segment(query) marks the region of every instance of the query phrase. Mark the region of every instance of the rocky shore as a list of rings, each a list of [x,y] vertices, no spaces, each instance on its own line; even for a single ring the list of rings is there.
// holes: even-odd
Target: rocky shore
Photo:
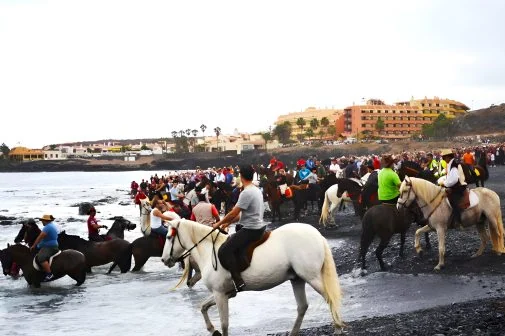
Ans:
[[[367,318],[349,321],[343,333],[347,335],[431,335],[470,335],[504,335],[505,311],[505,256],[499,256],[492,252],[489,243],[482,257],[470,258],[478,248],[480,240],[475,228],[450,230],[447,234],[446,245],[446,267],[438,273],[433,270],[438,261],[438,245],[436,233],[430,233],[432,248],[426,251],[421,259],[413,249],[413,238],[416,228],[413,224],[407,234],[405,256],[399,258],[399,235],[395,235],[384,252],[384,260],[389,266],[388,272],[415,276],[434,275],[440,278],[440,288],[432,288],[442,296],[450,294],[451,286],[444,278],[453,276],[462,277],[467,281],[477,281],[491,298],[457,303],[450,305],[437,305],[435,301],[432,308],[379,317]],[[361,221],[350,210],[336,213],[335,220],[326,229],[319,226],[317,212],[311,212],[300,221],[313,224],[325,237],[343,239],[345,244],[332,250],[339,276],[348,275],[360,277],[359,266],[357,261],[361,228]],[[499,167],[491,169],[491,177],[485,186],[497,192],[501,199],[502,217],[505,210],[505,186],[502,182],[505,177],[505,168]],[[319,327],[304,329],[300,335],[313,336],[334,335],[335,329],[331,324]],[[380,270],[374,251],[378,243],[377,237],[367,255],[367,276]],[[287,218],[277,225],[291,222],[290,205],[285,204],[282,209]],[[490,276],[497,277],[489,284],[484,281]],[[277,333],[278,336],[289,335],[286,333]],[[420,243],[425,244],[423,238]],[[344,304],[342,311],[346,309]]]

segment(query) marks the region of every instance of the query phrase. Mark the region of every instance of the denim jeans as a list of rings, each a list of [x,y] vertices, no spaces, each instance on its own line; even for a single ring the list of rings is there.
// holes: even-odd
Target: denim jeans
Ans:
[[[155,229],[151,228],[151,232],[157,233],[158,234],[164,237],[166,237],[168,233],[168,229],[165,226],[161,225],[160,227],[156,228]]]

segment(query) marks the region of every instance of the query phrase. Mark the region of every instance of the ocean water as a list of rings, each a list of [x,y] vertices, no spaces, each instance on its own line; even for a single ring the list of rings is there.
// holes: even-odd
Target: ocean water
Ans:
[[[208,335],[198,306],[210,294],[200,282],[194,289],[183,288],[172,290],[182,272],[176,268],[167,269],[158,258],[151,258],[141,272],[105,275],[109,266],[96,267],[81,287],[74,286],[74,281],[67,277],[42,285],[42,289],[30,289],[22,277],[16,280],[0,275],[0,330],[2,335],[34,335],[44,333],[54,335],[111,335],[119,333],[124,336],[133,335]],[[87,235],[86,216],[79,216],[75,204],[86,201],[97,201],[109,197],[109,203],[97,207],[99,220],[110,227],[109,217],[122,216],[139,225],[138,210],[130,200],[128,193],[130,181],[150,177],[151,172],[124,172],[12,173],[0,173],[0,215],[20,218],[37,217],[48,212],[55,216],[60,227],[70,234]],[[375,316],[430,307],[434,305],[461,301],[490,295],[477,280],[464,277],[442,277],[435,275],[412,276],[383,273],[375,273],[364,278],[347,275],[341,277],[344,298],[342,312],[346,321],[366,316]],[[260,335],[290,329],[296,316],[296,306],[290,284],[286,283],[273,289],[258,293],[241,293],[230,301],[230,331],[232,335]],[[309,307],[302,327],[315,326],[330,322],[330,315],[326,303],[315,291],[307,287]],[[0,248],[12,242],[21,225],[0,225]],[[125,232],[125,238],[130,241],[142,236],[138,227],[133,232]],[[341,248],[348,242],[333,238],[329,242],[332,248]],[[219,321],[216,308],[210,308],[211,318],[219,330]],[[498,278],[483,278],[484,283],[494,283]]]

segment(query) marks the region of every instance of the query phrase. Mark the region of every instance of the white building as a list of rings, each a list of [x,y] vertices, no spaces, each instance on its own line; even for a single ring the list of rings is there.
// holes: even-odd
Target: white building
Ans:
[[[60,149],[55,149],[53,150],[44,150],[44,160],[63,160],[67,159],[67,154],[62,152],[62,150]]]

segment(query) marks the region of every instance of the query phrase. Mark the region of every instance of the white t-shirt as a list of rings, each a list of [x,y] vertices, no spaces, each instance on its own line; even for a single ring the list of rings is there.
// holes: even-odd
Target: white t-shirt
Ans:
[[[150,217],[151,229],[155,229],[161,227],[162,223],[162,219],[160,217],[154,216],[153,212],[158,209],[152,209],[150,215]]]

